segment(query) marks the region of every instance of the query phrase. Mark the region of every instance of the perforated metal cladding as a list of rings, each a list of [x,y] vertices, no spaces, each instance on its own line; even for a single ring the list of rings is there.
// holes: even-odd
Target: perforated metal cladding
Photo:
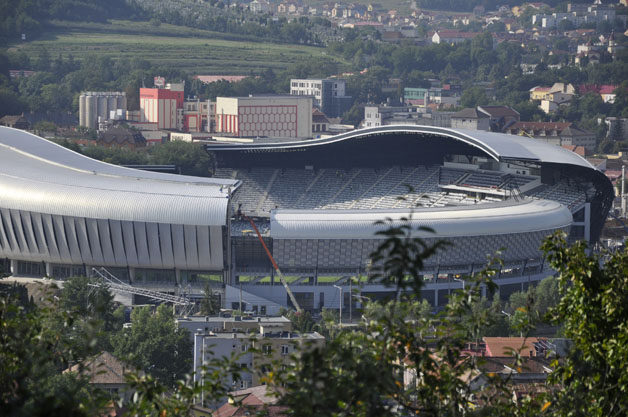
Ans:
[[[367,265],[371,255],[383,241],[380,239],[363,239],[359,240],[339,239],[313,239],[309,240],[279,239],[273,239],[273,255],[281,268],[332,268],[363,267]],[[507,262],[539,258],[541,254],[539,249],[544,238],[557,230],[570,231],[566,228],[524,233],[482,236],[470,236],[444,239],[452,245],[426,260],[425,267],[434,266],[484,264],[489,256],[502,250],[500,257]],[[429,244],[435,243],[435,238],[424,239]]]
[[[119,267],[135,267],[165,269],[171,268],[213,270],[223,270],[223,247],[221,226],[211,226],[177,225],[141,222],[83,218],[36,213],[25,211],[0,208],[0,256],[25,261],[80,264]]]

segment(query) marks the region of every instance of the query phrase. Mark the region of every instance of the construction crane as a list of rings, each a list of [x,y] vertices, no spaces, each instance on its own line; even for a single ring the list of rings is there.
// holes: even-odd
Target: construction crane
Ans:
[[[115,292],[133,295],[140,295],[154,300],[173,304],[173,308],[180,307],[181,315],[186,316],[193,311],[194,303],[188,297],[173,295],[161,292],[148,290],[132,286],[120,280],[103,267],[91,267],[92,277],[96,277],[101,280],[101,284],[89,284],[92,286],[105,286]]]
[[[254,230],[268,257],[274,269],[279,277],[281,282],[285,288],[288,295],[292,303],[298,312],[302,312],[302,310],[290,288],[284,276],[280,270],[270,251],[264,241],[254,221],[243,213],[239,212],[242,217],[249,222]]]

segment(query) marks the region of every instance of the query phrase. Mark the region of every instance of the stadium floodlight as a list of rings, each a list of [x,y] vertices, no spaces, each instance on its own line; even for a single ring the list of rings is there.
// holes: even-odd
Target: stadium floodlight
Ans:
[[[463,279],[457,278],[454,277],[453,280],[456,281],[461,282],[462,284],[462,288],[464,292],[465,289],[465,281]]]

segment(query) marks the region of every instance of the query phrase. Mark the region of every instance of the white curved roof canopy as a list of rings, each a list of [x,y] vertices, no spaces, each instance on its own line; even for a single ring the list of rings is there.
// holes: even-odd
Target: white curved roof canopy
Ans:
[[[573,220],[572,215],[567,207],[557,202],[545,200],[527,200],[520,202],[484,204],[480,207],[468,206],[427,209],[420,209],[413,213],[410,222],[413,229],[423,226],[433,229],[435,234],[427,232],[415,232],[412,236],[425,238],[434,237],[438,238],[508,234],[538,231],[548,231],[570,226]],[[271,221],[270,236],[275,239],[363,239],[384,238],[375,233],[387,229],[392,225],[397,226],[404,224],[404,218],[408,218],[408,211],[390,211],[386,210],[372,211],[348,210],[344,211],[322,210],[309,211],[299,210],[276,210],[271,213]],[[377,225],[373,223],[390,218],[392,222]]]
[[[459,140],[482,150],[496,160],[536,161],[542,163],[553,163],[574,165],[591,169],[595,169],[586,159],[566,149],[527,137],[508,134],[482,131],[415,125],[389,125],[376,127],[360,129],[322,139],[316,139],[301,141],[250,143],[218,144],[212,144],[210,149],[219,150],[240,150],[298,148],[327,145],[333,143],[353,139],[358,139],[373,135],[392,133],[409,133],[426,134],[447,137]]]
[[[161,223],[222,226],[226,224],[229,190],[237,187],[239,182],[231,180],[193,177],[150,172],[120,167],[91,159],[44,139],[23,131],[0,126],[0,192],[2,208],[97,219],[133,220]]]

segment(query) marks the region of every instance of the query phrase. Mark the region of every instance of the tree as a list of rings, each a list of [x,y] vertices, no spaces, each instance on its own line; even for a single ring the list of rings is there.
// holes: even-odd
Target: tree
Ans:
[[[197,176],[209,176],[213,167],[213,160],[202,145],[179,141],[173,141],[154,147],[151,151],[151,158],[153,163],[158,164],[177,165],[180,169],[182,174]]]
[[[479,87],[472,87],[463,91],[461,98],[461,105],[464,107],[470,107],[475,108],[475,107],[488,104],[488,99],[486,96],[485,90]]]
[[[61,375],[62,370],[91,354],[96,353],[97,342],[90,338],[90,333],[83,333],[77,336],[85,339],[79,343],[47,325],[52,320],[61,320],[65,327],[70,327],[80,319],[73,314],[56,309],[53,299],[47,300],[50,307],[26,308],[10,296],[0,296],[0,406],[3,415],[18,416],[91,416],[99,414],[99,410],[105,409],[108,399],[90,389],[85,378],[73,374]]]
[[[203,315],[209,316],[218,314],[220,311],[220,302],[219,298],[213,292],[210,284],[208,281],[205,285],[202,299],[200,305],[200,313]]]
[[[558,280],[554,277],[550,276],[541,281],[534,289],[535,296],[534,297],[534,309],[539,318],[544,319],[547,313],[559,303],[561,297],[560,296],[558,285]]]
[[[566,358],[564,365],[560,366],[551,374],[550,381],[563,387],[554,393],[551,408],[556,416],[613,416],[626,415],[628,411],[628,375],[625,370],[628,359],[628,303],[628,250],[599,254],[588,252],[585,243],[581,241],[569,246],[562,235],[557,234],[543,244],[543,248],[550,264],[559,274],[557,281],[559,293],[562,297],[556,308],[550,310],[553,323],[564,325],[564,334],[573,341],[574,347]]]
[[[176,381],[190,371],[192,364],[192,343],[188,330],[177,327],[170,305],[160,305],[154,314],[149,307],[136,308],[131,315],[131,327],[121,330],[112,336],[112,344],[114,348],[114,356],[121,358],[127,358],[129,362],[155,377],[159,381],[169,387],[174,386]]]
[[[74,312],[81,317],[88,319],[94,319],[102,322],[105,330],[110,331],[114,330],[121,326],[114,316],[116,305],[113,300],[114,296],[109,289],[96,280],[82,276],[70,278],[63,283],[63,286],[59,294],[59,299],[60,307],[65,310]]]

